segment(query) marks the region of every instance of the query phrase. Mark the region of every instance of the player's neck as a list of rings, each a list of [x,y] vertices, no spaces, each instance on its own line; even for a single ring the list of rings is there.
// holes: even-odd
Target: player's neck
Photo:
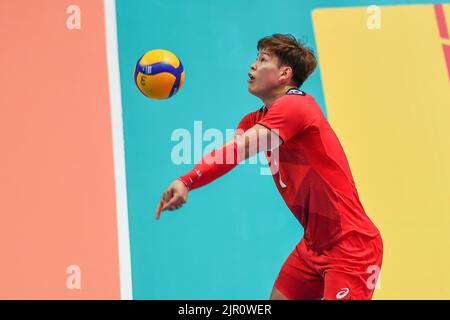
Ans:
[[[275,100],[284,95],[285,95],[288,90],[295,87],[294,85],[287,85],[280,87],[275,90],[266,97],[262,98],[263,103],[265,107],[269,107]]]

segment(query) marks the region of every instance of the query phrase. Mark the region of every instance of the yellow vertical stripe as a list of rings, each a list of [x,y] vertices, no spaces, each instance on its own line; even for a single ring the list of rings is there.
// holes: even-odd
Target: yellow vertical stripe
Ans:
[[[381,230],[385,248],[380,289],[376,291],[375,298],[386,299],[450,299],[450,168],[450,85],[432,4],[409,6],[381,6],[381,29],[369,30],[366,23],[369,16],[365,7],[357,8],[321,9],[312,12],[327,109],[330,121],[340,138],[349,159],[361,199],[367,212]],[[448,18],[450,6],[446,5],[445,10]]]

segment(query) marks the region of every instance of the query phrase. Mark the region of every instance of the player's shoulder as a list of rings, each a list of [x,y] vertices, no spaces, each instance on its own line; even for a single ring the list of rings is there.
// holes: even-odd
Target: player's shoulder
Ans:
[[[273,108],[273,111],[277,110],[277,112],[286,114],[288,116],[304,116],[308,115],[311,116],[315,116],[320,114],[320,107],[317,103],[313,96],[302,90],[298,89],[290,89],[282,96],[273,102],[273,103],[269,108]]]
[[[258,110],[250,112],[242,117],[237,127],[244,130],[245,131],[250,128],[255,124],[258,117],[258,113],[260,112],[259,108]]]

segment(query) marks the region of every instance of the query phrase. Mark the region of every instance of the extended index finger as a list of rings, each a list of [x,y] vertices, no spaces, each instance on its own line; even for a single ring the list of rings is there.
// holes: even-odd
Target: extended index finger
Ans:
[[[160,201],[157,208],[156,213],[156,220],[159,220],[162,207],[163,207],[163,203],[164,202]]]

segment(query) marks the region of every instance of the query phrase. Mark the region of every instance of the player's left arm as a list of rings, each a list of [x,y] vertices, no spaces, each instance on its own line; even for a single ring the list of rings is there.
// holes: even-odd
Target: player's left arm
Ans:
[[[165,210],[172,210],[180,208],[183,204],[187,202],[187,195],[189,191],[205,185],[213,181],[222,176],[231,170],[242,161],[253,156],[259,152],[271,150],[278,148],[283,142],[277,133],[260,124],[256,124],[244,132],[237,132],[233,138],[220,148],[214,150],[203,157],[200,161],[191,171],[175,180],[164,192],[158,205],[156,212],[156,218],[159,219],[161,212]]]

